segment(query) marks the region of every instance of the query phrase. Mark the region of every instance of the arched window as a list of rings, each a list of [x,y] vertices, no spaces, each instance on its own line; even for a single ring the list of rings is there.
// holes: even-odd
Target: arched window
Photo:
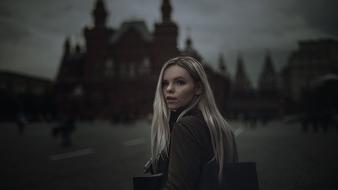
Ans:
[[[115,64],[113,60],[112,59],[108,59],[105,63],[105,67],[104,72],[105,76],[110,78],[110,77],[114,76],[115,72]]]
[[[132,78],[136,76],[136,72],[135,65],[134,63],[130,63],[129,72],[129,76]]]
[[[82,96],[84,92],[83,93],[83,89],[81,85],[78,85],[74,87],[72,92],[72,96]]]
[[[140,70],[140,74],[149,74],[150,72],[150,61],[148,57],[145,57],[141,65]]]
[[[120,75],[123,79],[124,78],[128,77],[128,67],[127,63],[121,63],[120,66]]]

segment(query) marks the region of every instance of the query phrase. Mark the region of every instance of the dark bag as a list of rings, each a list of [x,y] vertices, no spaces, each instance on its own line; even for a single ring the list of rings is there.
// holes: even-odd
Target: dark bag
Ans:
[[[256,163],[252,162],[229,163],[224,165],[222,181],[219,184],[218,177],[218,166],[215,161],[207,163],[203,166],[198,186],[198,190],[259,190],[258,179],[256,169]],[[153,175],[139,177],[134,177],[133,180],[134,190],[159,190],[163,184],[163,180],[164,178],[162,174],[157,174]]]
[[[223,168],[223,176],[221,179],[221,183],[219,183],[218,178],[218,166],[215,161],[204,165],[202,170],[201,175],[198,186],[198,190],[258,190],[259,188],[258,184],[258,180],[256,168],[256,163],[252,162],[248,162],[230,163],[225,164]]]
[[[161,173],[157,174],[147,176],[137,177],[133,177],[133,184],[134,190],[159,190],[161,187],[163,183],[163,174]]]

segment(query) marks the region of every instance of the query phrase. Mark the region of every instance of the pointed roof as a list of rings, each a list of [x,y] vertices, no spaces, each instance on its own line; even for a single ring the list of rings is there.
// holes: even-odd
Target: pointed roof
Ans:
[[[219,69],[222,74],[227,74],[227,68],[226,67],[223,53],[220,53],[219,56],[218,63]]]
[[[264,66],[263,73],[270,73],[274,75],[275,75],[276,71],[275,73],[275,70],[272,60],[270,53],[271,52],[267,52],[265,57]]]
[[[247,78],[247,75],[245,70],[244,67],[243,59],[241,55],[238,55],[237,59],[237,63],[236,76],[235,74],[236,79],[240,79]]]
[[[260,75],[260,79],[259,80],[269,80],[272,78],[270,77],[275,77],[276,75],[276,73],[271,56],[269,52],[267,52],[265,58],[263,67],[262,71]]]
[[[136,31],[140,33],[140,35],[144,41],[149,42],[153,41],[152,40],[152,36],[150,32],[147,27],[145,22],[141,20],[135,20],[131,21],[123,22],[121,26],[114,35],[111,40],[111,43],[114,43],[118,41],[123,35],[125,33],[131,29],[135,29]]]
[[[190,36],[190,33],[188,37],[186,40],[186,46],[184,50],[183,50],[181,54],[184,55],[190,56],[195,58],[196,59],[201,62],[202,60],[202,58],[198,51],[193,47],[193,42]]]
[[[161,10],[162,18],[162,22],[169,22],[171,21],[171,17],[172,7],[170,3],[170,0],[164,0],[162,1]]]
[[[237,91],[245,91],[252,90],[252,85],[250,80],[248,77],[247,73],[246,73],[243,59],[241,55],[239,55],[237,59],[237,68],[234,81],[234,89]]]
[[[68,36],[65,40],[64,45],[64,52],[66,53],[70,53],[71,48],[71,44],[70,39]]]
[[[258,87],[259,91],[263,92],[267,91],[271,91],[272,92],[276,90],[277,86],[277,76],[273,63],[271,56],[269,51],[267,51],[265,58],[264,63],[261,74],[260,74],[258,82]]]
[[[104,26],[108,15],[108,11],[106,10],[105,5],[103,0],[97,0],[95,4],[94,10],[93,10],[92,14],[94,18],[94,25],[97,26]]]

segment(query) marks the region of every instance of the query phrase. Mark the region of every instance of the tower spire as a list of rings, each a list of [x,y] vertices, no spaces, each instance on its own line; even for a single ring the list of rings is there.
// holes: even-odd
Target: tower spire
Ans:
[[[107,18],[108,13],[107,11],[104,3],[103,0],[97,0],[95,4],[95,7],[92,13],[92,14],[94,18],[94,23],[95,27],[101,27],[105,26]]]
[[[65,40],[64,45],[64,51],[68,54],[70,54],[71,46],[69,37],[68,36]]]
[[[190,27],[187,28],[187,32],[188,36],[187,34],[186,45],[186,49],[191,49],[192,48],[192,44],[191,33]]]
[[[162,2],[161,9],[162,17],[162,21],[163,23],[168,22],[172,21],[171,20],[171,17],[172,7],[170,3],[170,0],[163,0]]]
[[[269,51],[267,51],[264,62],[263,68],[258,80],[258,89],[260,92],[260,93],[264,95],[269,94],[269,95],[276,94],[277,92],[277,77],[273,62]]]
[[[271,56],[269,51],[266,52],[265,60],[264,65],[265,63],[264,68],[264,72],[273,74],[273,75],[275,74],[275,70],[272,60]]]
[[[245,70],[244,62],[242,57],[239,53],[237,60],[237,68],[235,78],[235,89],[241,91],[250,91],[252,88],[251,82],[250,81]]]
[[[227,70],[225,64],[224,57],[223,53],[220,53],[219,56],[219,68],[222,74],[226,74]]]

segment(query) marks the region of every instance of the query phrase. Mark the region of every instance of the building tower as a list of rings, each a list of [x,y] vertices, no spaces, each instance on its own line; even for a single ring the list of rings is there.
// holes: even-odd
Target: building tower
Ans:
[[[103,0],[97,0],[95,6],[94,11],[93,9],[92,13],[94,20],[94,26],[97,27],[105,27],[108,14],[108,13],[105,7]]]
[[[108,59],[109,40],[113,34],[113,30],[106,27],[106,22],[108,13],[105,7],[103,0],[97,0],[95,4],[94,11],[93,9],[92,13],[94,24],[94,26],[90,28],[85,26],[84,30],[84,34],[86,42],[86,54],[84,70],[84,81],[90,81],[99,80],[104,76],[105,64]]]
[[[236,94],[237,95],[244,95],[252,92],[253,90],[252,85],[249,79],[245,70],[244,62],[242,57],[240,54],[237,59],[237,67],[233,85],[232,89],[232,93]]]
[[[64,43],[63,50],[63,54],[62,56],[60,65],[59,70],[57,76],[57,80],[59,81],[66,77],[67,63],[69,61],[71,54],[71,46],[70,39],[68,38],[66,38]]]
[[[162,18],[162,22],[164,23],[171,22],[171,17],[172,7],[170,3],[170,0],[163,0],[161,7]]]
[[[265,58],[262,72],[261,73],[258,80],[258,92],[260,95],[261,96],[270,96],[277,95],[278,91],[278,81],[276,73],[271,56],[269,52],[267,52]]]
[[[194,58],[200,62],[202,62],[202,58],[201,56],[195,48],[194,48],[192,39],[191,38],[190,31],[188,28],[188,36],[186,40],[185,47],[185,48],[182,52],[181,54],[185,56],[190,56]]]
[[[219,70],[223,76],[228,76],[227,69],[226,67],[223,53],[220,53],[219,56],[218,62],[218,66]]]
[[[162,19],[160,23],[155,23],[155,30],[153,35],[152,58],[151,62],[153,63],[153,69],[157,75],[164,62],[173,57],[179,55],[179,51],[177,47],[178,27],[176,23],[171,19],[172,7],[170,1],[171,0],[163,0],[162,3],[161,7],[161,11]]]

